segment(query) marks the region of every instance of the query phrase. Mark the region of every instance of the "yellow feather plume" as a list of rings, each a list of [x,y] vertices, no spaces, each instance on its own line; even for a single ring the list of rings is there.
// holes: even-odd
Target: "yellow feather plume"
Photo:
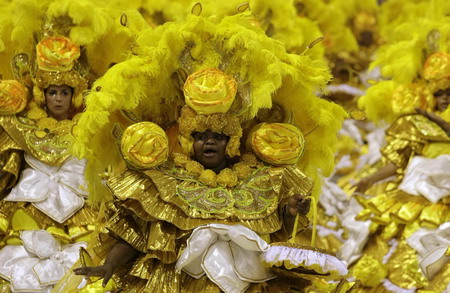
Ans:
[[[437,52],[449,52],[450,37],[450,4],[445,0],[416,1],[401,0],[397,1],[388,1],[381,6],[379,17],[380,34],[386,43],[377,49],[375,61],[371,63],[371,68],[379,67],[383,77],[391,81],[381,81],[369,88],[365,95],[361,97],[358,104],[366,113],[368,118],[376,123],[384,122],[391,122],[396,116],[392,108],[392,95],[396,87],[418,82],[423,78],[422,74],[424,63],[428,55]]]
[[[73,150],[77,155],[88,159],[91,174],[98,174],[110,166],[118,167],[121,161],[118,151],[110,149],[105,152],[105,145],[114,145],[115,140],[111,135],[116,124],[124,128],[131,123],[125,116],[122,111],[131,112],[140,120],[150,120],[166,128],[176,119],[176,107],[184,103],[180,89],[176,86],[177,72],[184,70],[188,74],[203,68],[213,67],[219,68],[236,79],[247,103],[242,107],[241,120],[245,121],[254,118],[259,109],[272,107],[272,100],[283,105],[287,109],[292,110],[293,122],[305,133],[307,142],[306,151],[300,165],[305,172],[319,183],[319,173],[329,174],[333,167],[333,156],[336,145],[336,134],[346,114],[339,106],[318,98],[315,94],[323,88],[331,77],[323,62],[311,59],[309,56],[288,54],[282,43],[266,36],[260,28],[253,26],[245,15],[240,14],[229,17],[224,17],[220,22],[213,18],[198,17],[194,16],[183,22],[165,24],[154,29],[147,29],[139,34],[131,57],[109,69],[104,76],[95,82],[93,89],[86,98],[86,109],[79,121],[77,135]],[[90,188],[95,200],[99,201],[103,195]]]

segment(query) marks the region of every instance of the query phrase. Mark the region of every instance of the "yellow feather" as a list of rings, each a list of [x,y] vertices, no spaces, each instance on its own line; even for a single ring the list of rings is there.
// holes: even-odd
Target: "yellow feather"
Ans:
[[[101,171],[111,165],[116,166],[120,165],[121,159],[118,151],[104,152],[104,147],[114,143],[110,135],[113,125],[118,124],[123,128],[132,122],[125,120],[120,111],[124,110],[134,113],[139,119],[154,121],[165,127],[176,118],[176,105],[184,104],[183,98],[171,77],[182,67],[189,74],[197,70],[208,67],[218,67],[236,78],[241,86],[248,86],[250,103],[242,114],[243,121],[252,119],[261,108],[271,107],[273,100],[292,110],[293,121],[305,134],[314,129],[306,138],[307,142],[306,150],[300,164],[303,170],[319,184],[321,174],[330,174],[333,168],[336,145],[336,135],[346,114],[341,107],[319,98],[315,94],[325,87],[331,76],[324,62],[312,59],[305,55],[288,54],[282,43],[269,37],[260,29],[249,24],[249,20],[241,14],[224,18],[219,22],[213,18],[191,16],[186,21],[170,23],[140,32],[136,40],[135,55],[109,69],[93,86],[93,90],[86,96],[86,109],[79,121],[79,130],[73,150],[81,157],[86,157],[93,170]]]

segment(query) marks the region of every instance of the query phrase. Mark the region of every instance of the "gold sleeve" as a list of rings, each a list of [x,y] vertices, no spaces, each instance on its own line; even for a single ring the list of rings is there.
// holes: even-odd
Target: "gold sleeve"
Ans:
[[[395,120],[392,124],[386,131],[386,140],[387,144],[381,151],[383,159],[394,164],[398,169],[400,171],[405,169],[410,159],[416,155],[421,155],[425,146],[428,144],[427,136],[425,136],[422,129],[418,129],[416,121],[419,117],[421,123],[427,122],[417,115],[404,115]]]
[[[416,155],[421,154],[424,144],[419,142],[414,142],[400,138],[390,137],[386,137],[387,144],[381,151],[384,160],[391,162],[400,170],[404,170],[406,167],[410,159]]]
[[[282,177],[280,189],[281,201],[279,207],[279,216],[282,221],[284,221],[285,212],[287,201],[290,197],[297,194],[301,195],[305,197],[311,195],[313,184],[312,180],[307,177],[296,165],[291,165],[286,167],[282,168]],[[291,236],[289,231],[286,230],[283,224],[283,228],[272,235],[271,236],[271,242],[285,241]],[[298,218],[298,229],[297,234],[307,228],[309,224],[309,220],[304,214]]]
[[[0,198],[5,195],[8,190],[14,186],[18,179],[20,174],[23,156],[23,152],[21,148],[7,133],[4,129],[0,127]]]

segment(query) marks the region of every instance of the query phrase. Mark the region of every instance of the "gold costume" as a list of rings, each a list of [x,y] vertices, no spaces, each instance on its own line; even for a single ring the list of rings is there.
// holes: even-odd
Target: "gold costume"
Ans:
[[[51,166],[60,166],[69,160],[70,156],[68,152],[68,142],[67,137],[76,121],[64,120],[58,124],[62,125],[47,133],[39,129],[34,120],[13,115],[11,116],[0,116],[0,124],[2,131],[2,137],[7,143],[3,144],[4,152],[3,153],[8,155],[7,160],[2,170],[2,179],[12,177],[17,180],[22,169],[20,163],[23,159],[22,152],[30,153],[40,161]],[[79,211],[64,223],[59,223],[53,220],[29,203],[23,202],[15,202],[1,200],[0,205],[1,222],[10,223],[1,229],[4,236],[1,247],[7,244],[16,244],[20,243],[18,236],[20,230],[44,229],[48,230],[52,235],[65,243],[69,243],[88,239],[83,237],[92,232],[93,228],[92,224],[96,214],[87,206],[83,209]],[[7,192],[16,184],[10,184],[3,187],[2,191]],[[42,138],[41,132],[44,134]]]
[[[382,149],[383,158],[384,162],[392,162],[397,168],[396,180],[388,184],[383,184],[384,189],[373,197],[358,199],[364,208],[359,217],[372,220],[372,234],[364,250],[364,255],[354,267],[354,274],[362,280],[365,285],[372,287],[376,290],[387,290],[380,283],[385,277],[395,286],[405,289],[421,289],[425,292],[444,292],[449,281],[449,268],[448,263],[428,280],[419,266],[418,252],[407,243],[407,239],[421,228],[435,229],[450,220],[450,213],[449,198],[445,197],[434,203],[422,195],[411,195],[398,188],[404,176],[405,170],[414,157],[419,156],[433,159],[439,155],[450,154],[450,139],[447,135],[438,125],[419,114],[409,114],[398,117],[386,131],[387,146]],[[369,271],[374,270],[386,270],[386,274],[371,283],[366,276],[374,277]],[[375,187],[368,190],[369,195],[378,188]]]
[[[197,280],[184,273],[175,275],[174,265],[185,246],[187,238],[194,228],[204,224],[217,223],[232,225],[241,224],[253,230],[269,242],[286,241],[289,236],[282,224],[282,204],[293,191],[306,195],[310,193],[313,183],[294,167],[261,167],[248,178],[233,188],[211,188],[194,179],[185,171],[176,168],[168,162],[154,170],[142,172],[128,170],[110,179],[108,185],[116,198],[111,208],[113,212],[105,227],[115,237],[120,237],[142,253],[133,265],[128,276],[119,274],[121,281],[117,282],[128,292],[220,292],[219,288],[205,277]],[[288,292],[289,284],[278,287],[271,285],[263,290],[266,285],[259,284],[251,286],[248,292],[253,292],[252,288],[266,292]],[[304,216],[299,220],[302,228],[309,222]],[[101,235],[100,239],[107,243],[110,241]],[[305,280],[303,286],[309,283]]]

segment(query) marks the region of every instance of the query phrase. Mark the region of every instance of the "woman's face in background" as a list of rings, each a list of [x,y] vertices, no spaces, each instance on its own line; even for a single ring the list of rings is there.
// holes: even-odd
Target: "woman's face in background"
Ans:
[[[436,110],[441,111],[441,112],[446,110],[448,107],[450,103],[450,88],[449,88],[442,90],[438,90],[438,91],[434,93],[434,95],[436,103]]]
[[[69,118],[69,111],[71,104],[73,93],[73,89],[67,85],[51,85],[45,89],[45,98],[47,110],[48,115],[53,118],[59,121]]]

